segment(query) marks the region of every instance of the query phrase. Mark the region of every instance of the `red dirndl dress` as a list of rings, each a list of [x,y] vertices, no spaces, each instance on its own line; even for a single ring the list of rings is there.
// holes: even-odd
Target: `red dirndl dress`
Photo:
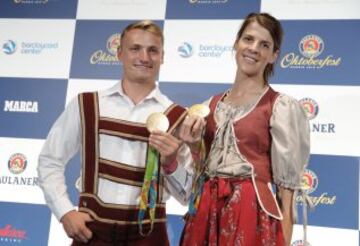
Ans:
[[[202,245],[221,246],[284,246],[284,240],[281,223],[280,221],[267,215],[260,207],[251,178],[244,179],[232,178],[214,178],[205,182],[199,206],[194,216],[189,215],[186,219],[186,223],[182,235],[180,245],[185,246],[198,246]]]

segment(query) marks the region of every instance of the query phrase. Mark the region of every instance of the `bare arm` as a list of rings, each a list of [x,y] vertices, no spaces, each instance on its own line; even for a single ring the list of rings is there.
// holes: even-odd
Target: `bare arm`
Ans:
[[[292,190],[281,187],[278,187],[278,199],[280,200],[280,204],[283,216],[283,220],[281,221],[282,225],[283,235],[284,233],[285,246],[289,246],[291,242],[292,233],[293,229],[293,222],[294,224],[293,217],[293,208],[292,210],[293,204],[293,199],[294,191]]]

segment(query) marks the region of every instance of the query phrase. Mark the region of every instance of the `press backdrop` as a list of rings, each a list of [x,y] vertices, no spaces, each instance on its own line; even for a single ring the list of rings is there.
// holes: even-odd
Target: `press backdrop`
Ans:
[[[152,19],[162,26],[165,34],[165,61],[159,77],[160,88],[176,102],[186,106],[203,101],[213,94],[227,90],[233,81],[235,71],[234,54],[232,47],[236,33],[244,18],[250,12],[266,11],[281,20],[286,34],[271,86],[298,99],[307,111],[311,125],[311,155],[303,184],[315,205],[315,210],[309,213],[308,239],[311,246],[334,245],[359,245],[359,208],[360,100],[360,0],[137,0],[1,0],[0,5],[0,230],[0,245],[28,245],[33,246],[52,245],[68,245],[70,241],[66,237],[61,226],[49,211],[37,183],[36,167],[38,155],[51,125],[67,104],[77,93],[109,87],[121,79],[122,69],[115,56],[120,31],[133,20]],[[183,226],[182,217],[186,209],[171,199],[168,203],[168,229],[172,245],[176,245]],[[78,194],[74,188],[74,183],[79,174],[79,156],[70,161],[66,176],[71,199],[76,203]],[[291,245],[302,246],[302,226],[296,225]]]

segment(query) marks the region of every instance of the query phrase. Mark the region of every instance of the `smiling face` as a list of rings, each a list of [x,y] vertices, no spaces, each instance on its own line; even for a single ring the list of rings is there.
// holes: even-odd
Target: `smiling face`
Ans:
[[[148,31],[140,29],[133,29],[126,32],[121,42],[121,46],[118,51],[118,59],[123,63],[123,80],[124,80],[130,83],[155,83],[159,74],[160,66],[163,62],[163,41],[160,37]]]
[[[278,55],[278,50],[274,51],[274,42],[268,30],[263,27],[255,21],[253,21],[247,25],[235,44],[236,54],[236,60],[239,71],[250,77],[258,77],[262,80],[265,69],[268,64],[272,64],[275,62]]]

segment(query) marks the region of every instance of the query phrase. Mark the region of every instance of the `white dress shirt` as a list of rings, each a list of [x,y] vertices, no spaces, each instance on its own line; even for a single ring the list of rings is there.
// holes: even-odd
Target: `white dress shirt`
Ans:
[[[39,185],[43,190],[46,201],[51,210],[59,220],[68,212],[75,209],[69,198],[66,188],[64,172],[68,161],[82,148],[81,143],[82,135],[78,99],[74,98],[69,104],[51,128],[39,157],[38,170]],[[162,94],[157,86],[149,95],[136,105],[132,101],[122,90],[121,82],[106,90],[98,92],[100,117],[106,117],[136,122],[141,123],[145,123],[148,115],[154,112],[162,112],[169,107],[172,103],[166,96]],[[117,137],[101,134],[99,144],[101,158],[107,159],[139,167],[145,167],[146,151],[147,143],[136,141],[132,141]],[[163,197],[163,202],[167,201],[170,192],[181,204],[186,204],[192,184],[192,160],[190,152],[186,145],[182,145],[177,156],[177,160],[179,164],[176,170],[171,175],[165,175],[165,189]],[[139,198],[141,187],[137,187],[123,184],[116,183],[112,181],[99,178],[98,196],[104,203],[135,205],[139,204]],[[77,188],[81,193],[81,180],[80,177],[76,183]]]

